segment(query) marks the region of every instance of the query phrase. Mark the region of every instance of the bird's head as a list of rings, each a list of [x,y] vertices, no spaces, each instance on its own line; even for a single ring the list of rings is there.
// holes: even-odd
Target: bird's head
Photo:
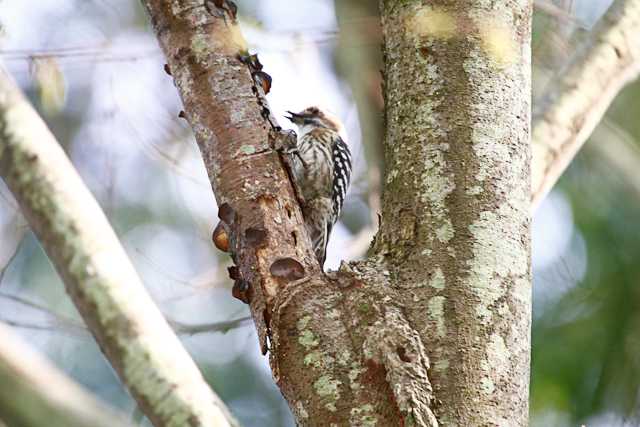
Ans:
[[[298,126],[299,130],[318,128],[326,128],[337,132],[341,132],[341,126],[338,120],[333,116],[317,107],[313,106],[305,109],[298,113],[288,111],[286,112],[290,115],[285,117]]]

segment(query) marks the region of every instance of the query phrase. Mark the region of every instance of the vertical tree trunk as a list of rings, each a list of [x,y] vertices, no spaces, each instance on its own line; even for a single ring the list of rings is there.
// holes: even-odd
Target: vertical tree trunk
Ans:
[[[527,425],[530,336],[530,158],[529,137],[530,115],[530,35],[531,1],[509,0],[500,3],[478,0],[433,0],[426,7],[422,1],[382,0],[381,7],[384,37],[386,128],[385,154],[388,166],[384,183],[382,223],[374,250],[391,270],[392,284],[400,292],[407,317],[419,333],[432,363],[430,377],[439,406],[435,412],[443,425]]]

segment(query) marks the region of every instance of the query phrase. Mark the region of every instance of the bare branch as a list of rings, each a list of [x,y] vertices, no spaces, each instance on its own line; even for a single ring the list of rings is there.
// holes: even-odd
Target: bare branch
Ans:
[[[534,5],[537,10],[564,22],[571,22],[576,20],[568,11],[561,7],[557,6],[550,1],[544,0],[535,0]]]
[[[614,98],[625,85],[637,77],[640,72],[640,0],[617,0],[596,27],[589,42],[584,45],[559,78],[548,90],[548,97],[534,115],[532,138],[532,205],[535,210],[566,168],[600,121]]]
[[[237,425],[222,401],[214,394],[146,291],[99,206],[85,186],[53,136],[5,71],[0,71],[0,174],[17,200],[25,216],[63,280],[67,290],[101,348],[148,418],[157,426],[186,422],[202,425]]]
[[[71,318],[61,315],[42,305],[17,296],[0,293],[0,298],[12,301],[18,304],[33,309],[50,317],[54,320],[47,324],[38,324],[31,322],[26,322],[18,321],[8,318],[0,318],[1,321],[15,327],[30,329],[54,331],[70,332],[75,336],[83,335],[88,337],[89,331],[85,326]]]
[[[20,237],[19,235],[19,240],[14,249],[12,254],[8,258],[4,265],[0,266],[0,286],[1,286],[5,276],[7,270],[20,251],[20,249],[24,240],[24,231]]]
[[[8,425],[42,427],[56,425],[70,427],[95,427],[124,426],[129,425],[122,416],[104,406],[79,386],[66,377],[47,361],[11,334],[7,328],[0,323],[0,406],[0,416]]]

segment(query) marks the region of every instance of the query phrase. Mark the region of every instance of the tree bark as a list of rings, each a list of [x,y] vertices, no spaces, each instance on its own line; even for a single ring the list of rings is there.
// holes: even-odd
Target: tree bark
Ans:
[[[106,356],[145,414],[156,426],[175,425],[237,425],[224,404],[212,391],[148,294],[98,204],[85,186],[52,134],[4,70],[0,69],[0,174],[20,205],[21,210],[65,284],[68,293]]]
[[[530,301],[529,230],[529,194],[530,1],[508,1],[499,14],[481,1],[439,2],[432,8],[415,1],[386,1],[382,3],[383,28],[385,33],[387,118],[386,152],[389,164],[382,224],[372,259],[342,266],[339,272],[323,274],[315,261],[294,192],[276,149],[283,137],[264,99],[262,70],[248,54],[236,24],[234,9],[229,1],[179,1],[143,0],[192,126],[220,208],[221,228],[229,238],[229,250],[238,267],[231,270],[238,296],[248,301],[264,350],[269,350],[273,375],[301,425],[437,425],[436,414],[444,424],[477,425],[527,424]],[[442,28],[444,33],[432,34],[430,28]],[[428,375],[434,376],[435,393]]]
[[[387,168],[382,206],[382,220],[375,248],[391,271],[394,288],[398,290],[409,321],[417,329],[433,364],[430,374],[437,400],[443,404],[435,411],[443,425],[527,425],[531,298],[529,210],[530,32],[531,2],[511,0],[496,8],[484,1],[431,1],[427,7],[420,1],[382,0],[385,66],[386,144]]]

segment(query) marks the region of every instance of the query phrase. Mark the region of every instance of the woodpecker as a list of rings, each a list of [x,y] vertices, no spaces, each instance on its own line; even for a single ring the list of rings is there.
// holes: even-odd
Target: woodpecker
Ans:
[[[317,107],[309,107],[298,113],[287,111],[289,120],[298,127],[297,146],[289,151],[292,177],[296,182],[303,199],[301,206],[306,228],[311,238],[314,250],[321,267],[323,267],[326,257],[326,250],[331,231],[340,214],[350,181],[352,169],[352,163],[350,150],[339,134],[341,126],[337,120]]]

